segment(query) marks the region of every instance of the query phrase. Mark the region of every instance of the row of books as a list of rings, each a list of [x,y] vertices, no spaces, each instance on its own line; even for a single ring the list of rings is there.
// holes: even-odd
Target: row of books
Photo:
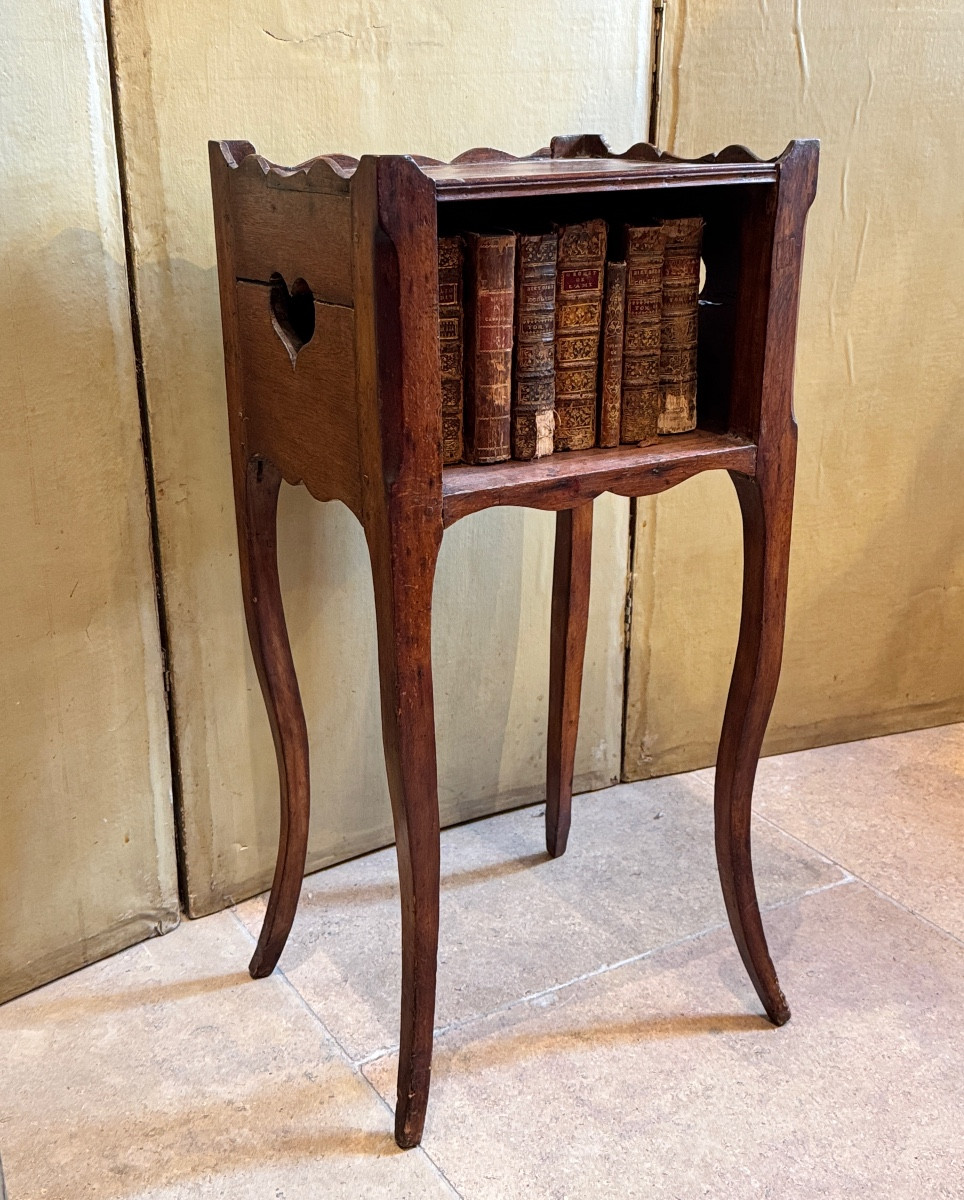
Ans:
[[[540,233],[468,233],[439,238],[439,305],[444,463],[496,463],[510,458],[533,459],[556,451],[647,444],[662,434],[685,432],[696,424],[696,348],[702,218],[669,219],[649,226],[624,226],[612,236],[601,218]]]

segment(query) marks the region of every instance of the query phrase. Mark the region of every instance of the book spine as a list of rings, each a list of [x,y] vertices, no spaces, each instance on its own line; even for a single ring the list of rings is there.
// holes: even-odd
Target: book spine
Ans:
[[[556,409],[555,450],[579,450],[594,447],[596,440],[596,398],[607,232],[605,221],[600,219],[565,227],[559,231],[556,302],[555,387]]]
[[[464,456],[468,462],[476,464],[496,463],[510,458],[510,421],[514,280],[516,234],[484,235],[469,233],[465,235],[466,263],[464,299],[466,348],[465,372]]]
[[[462,238],[455,236],[439,238],[438,245],[439,331],[442,401],[442,429],[443,463],[449,465],[461,461],[463,454],[463,259]]]
[[[598,446],[603,447],[617,447],[620,441],[621,406],[625,307],[627,268],[626,262],[610,262],[606,264],[602,359],[598,432]]]
[[[655,441],[658,433],[660,402],[659,382],[664,232],[662,226],[625,228],[627,275],[622,387],[622,408],[620,441],[624,444],[643,444]]]
[[[554,446],[555,374],[554,358],[556,297],[557,233],[540,235],[519,235],[516,255],[516,280],[515,361],[511,423],[511,455],[516,459],[529,460],[551,454]]]
[[[663,221],[666,237],[662,281],[662,324],[659,374],[660,404],[658,428],[661,435],[684,432],[696,428],[698,298],[703,220],[699,217]]]

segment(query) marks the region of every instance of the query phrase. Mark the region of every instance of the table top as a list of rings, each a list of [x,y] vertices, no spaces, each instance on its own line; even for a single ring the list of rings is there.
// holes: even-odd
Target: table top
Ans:
[[[729,146],[718,153],[691,160],[681,159],[641,142],[618,154],[612,153],[601,138],[590,135],[577,138],[556,138],[551,145],[522,158],[488,147],[472,149],[447,162],[417,155],[404,155],[434,184],[439,202],[520,196],[734,184],[774,184],[778,177],[779,159],[762,161],[743,146]],[[224,155],[233,166],[267,177],[268,186],[297,190],[347,191],[360,161],[344,154],[325,154],[291,167],[270,162],[249,143],[220,143]]]
[[[419,164],[421,171],[435,182],[439,201],[527,194],[637,189],[717,184],[774,183],[777,175],[775,164],[767,162],[686,162],[669,158],[654,161],[617,157],[550,158],[546,157],[482,162],[454,162],[446,164]]]

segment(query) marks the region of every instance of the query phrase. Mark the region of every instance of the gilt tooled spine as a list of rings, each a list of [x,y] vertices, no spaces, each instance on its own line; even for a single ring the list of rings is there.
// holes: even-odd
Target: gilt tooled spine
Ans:
[[[596,399],[607,232],[606,222],[598,219],[581,224],[563,227],[559,232],[556,298],[555,390],[556,408],[555,450],[580,450],[594,447],[596,440]]]
[[[621,444],[643,444],[655,441],[658,433],[660,402],[659,384],[664,232],[661,226],[626,226],[625,231],[627,274],[622,385]]]
[[[439,331],[442,400],[442,428],[443,462],[447,465],[459,462],[463,456],[463,261],[462,238],[455,236],[439,238],[438,245]]]
[[[659,374],[660,406],[658,427],[660,435],[684,432],[696,428],[698,298],[703,220],[697,217],[663,221],[666,238],[662,278],[662,324]]]
[[[620,436],[624,327],[627,269],[626,262],[610,262],[606,265],[601,378],[598,429],[598,446],[609,448],[619,446]]]
[[[464,297],[465,311],[465,390],[464,457],[469,463],[482,464],[499,462],[510,458],[510,427],[516,235],[512,234],[482,235],[468,232],[465,236],[466,262]]]
[[[514,459],[529,460],[553,453],[555,417],[555,367],[554,360],[556,299],[557,233],[519,235],[516,252],[516,296],[514,368],[511,427],[511,448]]]

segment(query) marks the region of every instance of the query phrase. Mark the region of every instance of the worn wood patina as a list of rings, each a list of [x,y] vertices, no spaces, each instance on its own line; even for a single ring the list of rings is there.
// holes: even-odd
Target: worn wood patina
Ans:
[[[454,521],[494,505],[518,505],[557,511],[550,661],[546,837],[550,855],[563,854],[569,829],[573,770],[589,600],[593,499],[605,491],[636,498],[661,492],[705,470],[726,469],[735,485],[744,521],[743,618],[716,766],[716,843],[721,882],[731,926],[745,965],[769,1018],[779,1026],[790,1017],[765,940],[751,866],[750,807],[757,762],[777,684],[782,654],[796,446],[792,383],[804,226],[816,187],[818,143],[796,140],[775,160],[762,161],[740,146],[687,162],[642,143],[616,155],[595,135],[559,138],[526,159],[487,149],[472,150],[448,164],[420,157],[327,155],[290,169],[270,164],[247,142],[210,143],[231,447],[243,597],[251,646],[272,727],[280,775],[281,833],[276,872],[251,974],[260,978],[275,969],[295,915],[307,851],[309,792],[307,729],[285,625],[277,567],[276,516],[280,483],[302,483],[316,499],[343,501],[365,527],[374,582],[384,748],[395,825],[402,908],[403,961],[396,1139],[402,1148],[419,1144],[427,1105],[433,1043],[439,903],[439,825],[431,653],[432,582],[443,533]],[[438,239],[480,223],[507,228],[599,218],[632,223],[686,216],[703,217],[706,282],[700,298],[697,429],[647,445],[593,449],[486,466],[443,466],[438,317]]]

